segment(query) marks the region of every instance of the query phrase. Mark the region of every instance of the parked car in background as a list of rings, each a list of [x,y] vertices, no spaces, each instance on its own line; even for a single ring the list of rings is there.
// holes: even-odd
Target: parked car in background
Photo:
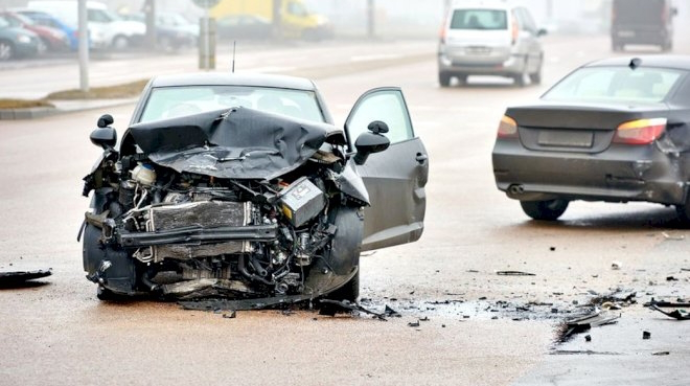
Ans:
[[[55,17],[50,14],[43,12],[27,9],[14,9],[13,11],[30,19],[36,24],[39,25],[52,28],[63,32],[69,41],[69,49],[75,52],[78,48],[79,39],[78,34],[78,27],[70,25]]]
[[[672,50],[674,33],[673,20],[677,13],[677,9],[673,7],[671,0],[614,0],[612,4],[612,16],[611,30],[612,48],[615,52],[624,50],[626,45],[632,44],[649,45],[659,45],[664,52]]]
[[[486,2],[467,1],[455,4],[451,9],[442,26],[438,54],[438,72],[439,82],[442,87],[448,87],[455,76],[463,85],[471,75],[495,75],[513,78],[517,86],[527,85],[527,77],[535,84],[540,83],[544,57],[542,46],[539,38],[547,32],[538,28],[528,10],[523,7],[514,7],[505,2],[492,1]]]
[[[272,25],[269,20],[257,15],[230,15],[217,20],[217,35],[219,40],[235,40],[239,39],[258,40],[263,40],[271,38],[273,31]]]
[[[158,18],[156,18],[156,43],[159,48],[167,52],[172,52],[187,47],[192,47],[196,45],[198,34],[190,33],[188,29],[184,28],[179,28],[174,26],[164,25],[160,24]],[[130,20],[145,23],[146,15],[142,13],[137,13],[133,14],[124,14],[118,15],[124,20]]]
[[[194,23],[189,21],[183,16],[177,13],[167,12],[160,12],[156,14],[156,25],[161,27],[184,31],[194,37],[195,43],[199,40],[200,29],[198,21]]]
[[[39,53],[42,53],[46,51],[64,51],[69,49],[69,40],[66,34],[60,30],[50,27],[43,26],[36,23],[31,19],[18,13],[10,11],[0,11],[0,17],[6,20],[11,26],[26,29],[34,33],[40,38],[39,47]]]
[[[135,21],[126,21],[119,18],[116,14],[109,11],[104,3],[90,0],[87,3],[87,14],[90,43],[92,48],[100,49],[109,48],[122,49],[139,44],[147,31],[145,24]],[[48,13],[63,20],[70,25],[78,25],[78,2],[74,0],[39,0],[37,1],[29,1],[27,8]]]
[[[329,20],[324,16],[310,11],[303,0],[284,0],[280,2],[281,26],[278,32],[282,38],[314,40],[333,38],[333,28]],[[273,24],[274,12],[273,8],[274,0],[220,0],[218,4],[212,8],[211,14],[217,21],[232,16],[254,16]]]
[[[676,206],[679,219],[690,225],[690,57],[666,56],[635,57],[602,60],[581,67],[556,84],[534,104],[508,108],[500,123],[493,153],[493,166],[497,187],[510,198],[519,200],[526,215],[538,220],[556,220],[564,213],[571,201],[577,200],[627,203],[641,201]]]
[[[40,39],[37,35],[30,31],[19,27],[14,27],[4,18],[0,17],[0,61],[5,61],[16,58],[37,55],[39,46]]]

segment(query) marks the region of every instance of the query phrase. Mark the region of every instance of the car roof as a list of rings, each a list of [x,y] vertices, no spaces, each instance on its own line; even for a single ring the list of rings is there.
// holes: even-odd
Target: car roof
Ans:
[[[155,88],[166,87],[219,85],[236,86],[247,86],[291,89],[309,91],[316,91],[316,86],[312,81],[304,78],[268,74],[250,73],[209,72],[207,73],[192,73],[172,75],[163,75],[155,77],[151,82],[151,87]]]
[[[599,67],[622,66],[629,66],[633,59],[640,59],[639,66],[642,67],[650,67],[685,70],[690,70],[690,56],[686,55],[647,55],[645,56],[637,56],[619,57],[600,60],[587,64],[582,67]]]
[[[508,10],[514,8],[512,5],[505,1],[499,0],[455,0],[451,5],[452,10],[467,9],[493,9]]]

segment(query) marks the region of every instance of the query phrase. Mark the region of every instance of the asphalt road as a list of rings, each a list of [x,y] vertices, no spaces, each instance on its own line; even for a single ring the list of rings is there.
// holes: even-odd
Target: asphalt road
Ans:
[[[420,242],[377,252],[362,258],[362,296],[374,310],[388,304],[404,315],[384,322],[365,317],[324,317],[305,310],[286,315],[278,311],[238,312],[236,319],[226,319],[220,314],[183,311],[177,305],[151,302],[103,303],[95,298],[95,286],[84,278],[76,235],[88,202],[80,196],[83,178],[100,152],[87,139],[101,111],[77,113],[32,121],[0,122],[0,270],[53,268],[55,274],[38,287],[0,291],[0,385],[241,384],[503,385],[687,385],[690,323],[669,321],[638,305],[623,309],[619,324],[593,329],[591,344],[578,335],[569,343],[555,344],[559,324],[591,299],[590,291],[605,293],[616,287],[637,291],[639,304],[653,297],[671,299],[690,296],[689,256],[690,232],[678,228],[673,209],[643,204],[574,203],[559,223],[545,224],[529,221],[517,204],[495,190],[490,155],[498,122],[505,106],[535,98],[551,83],[581,63],[610,55],[606,38],[595,37],[584,39],[548,39],[544,86],[516,88],[507,81],[485,78],[472,79],[469,87],[438,88],[433,54],[426,60],[367,69],[340,75],[318,73],[318,82],[336,118],[341,121],[359,95],[371,87],[400,85],[406,94],[417,132],[428,147],[431,163],[426,230]],[[132,110],[132,105],[111,110],[122,133]],[[496,270],[520,270],[537,274],[530,277],[497,277]],[[377,45],[339,53],[352,57],[372,54]],[[531,302],[536,304],[527,313],[514,310]],[[46,67],[42,74],[59,74],[60,68]],[[434,52],[432,43],[419,49],[419,53]],[[642,340],[642,330],[651,331],[652,340]],[[428,317],[415,329],[407,324]],[[610,269],[613,261],[623,264],[620,270]],[[677,45],[679,52],[690,51],[690,46]],[[669,356],[652,356],[659,351],[669,351]],[[671,274],[680,281],[665,281]]]

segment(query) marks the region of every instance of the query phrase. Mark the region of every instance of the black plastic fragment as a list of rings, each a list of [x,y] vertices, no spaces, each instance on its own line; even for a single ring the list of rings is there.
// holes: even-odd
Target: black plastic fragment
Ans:
[[[650,306],[650,308],[667,316],[673,318],[677,320],[684,321],[690,320],[690,314],[685,313],[685,314],[680,312],[679,310],[676,310],[672,312],[667,312],[659,308],[656,304],[652,303]]]
[[[52,270],[47,270],[26,271],[4,272],[0,272],[0,288],[13,288],[25,286],[30,285],[28,281],[47,277],[52,275]]]
[[[337,308],[342,309],[340,310],[355,311],[361,312],[375,316],[378,320],[387,321],[384,314],[380,314],[372,311],[365,308],[359,304],[350,302],[346,300],[342,300],[342,301],[326,299],[322,299],[318,301],[322,306],[320,312],[321,315],[333,316],[338,312]],[[331,307],[323,307],[323,305],[329,306]]]
[[[498,270],[497,275],[506,276],[536,276],[536,274],[526,272],[518,271],[499,271]]]

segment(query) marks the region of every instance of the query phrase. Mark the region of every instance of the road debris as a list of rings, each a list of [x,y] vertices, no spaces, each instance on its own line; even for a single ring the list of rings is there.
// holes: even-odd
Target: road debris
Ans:
[[[536,276],[536,274],[526,272],[518,271],[497,271],[496,273],[497,275],[506,276]]]
[[[0,288],[7,288],[5,289],[21,287],[39,283],[29,281],[47,277],[52,275],[52,268],[47,270],[26,271],[4,272],[0,272]]]
[[[322,306],[320,310],[320,315],[333,316],[339,312],[342,312],[342,310],[360,312],[371,315],[378,319],[382,321],[387,321],[384,314],[377,313],[363,307],[362,305],[345,300],[340,301],[327,299],[321,299],[318,303]]]
[[[236,317],[236,311],[233,310],[232,312],[228,313],[224,313],[222,317],[226,319],[235,319]]]
[[[402,317],[402,315],[395,310],[390,307],[391,306],[386,305],[385,308],[384,313],[383,315],[387,317]]]
[[[647,331],[643,331],[642,339],[644,340],[648,340],[651,339],[651,332]]]
[[[408,325],[410,327],[411,327],[415,328],[420,327],[420,323],[418,319],[417,321],[413,322],[409,322]]]
[[[686,238],[682,235],[678,236],[672,235],[666,232],[662,232],[663,237],[667,240],[676,241],[681,241],[685,239]]]
[[[663,351],[659,352],[656,352],[651,355],[655,356],[666,356],[670,355],[670,352],[668,351]]]
[[[585,341],[587,342],[591,342],[592,340],[592,339],[591,335],[586,335],[585,337]]]
[[[677,320],[684,321],[690,320],[690,315],[687,311],[683,310],[676,310],[671,312],[667,312],[658,307],[656,304],[652,303],[650,306],[650,308],[667,316],[671,318],[673,318]]]
[[[612,261],[611,268],[613,270],[618,270],[622,269],[623,264],[621,263],[623,262],[615,261],[613,263]]]
[[[680,298],[678,302],[656,301],[653,297],[650,302],[643,305],[646,307],[651,307],[652,305],[661,308],[677,308],[690,307],[690,303],[688,302],[683,302]]]
[[[622,316],[620,315],[602,314],[599,310],[595,309],[593,313],[579,318],[568,321],[567,320],[559,339],[560,342],[565,342],[570,339],[573,335],[587,331],[594,327],[603,326],[617,323],[617,320]]]

